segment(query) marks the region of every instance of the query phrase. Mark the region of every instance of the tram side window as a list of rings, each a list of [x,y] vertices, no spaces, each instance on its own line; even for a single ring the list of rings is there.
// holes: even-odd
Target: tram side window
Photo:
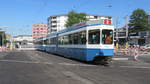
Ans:
[[[86,44],[86,31],[82,31],[84,32],[81,32],[77,35],[79,35],[79,44]]]
[[[98,29],[94,30],[89,30],[88,35],[89,35],[88,38],[89,38],[88,41],[89,44],[100,44],[100,30]]]
[[[60,43],[62,46],[63,42],[63,36],[61,36],[60,39]]]
[[[112,30],[108,30],[104,29],[106,30],[102,30],[102,43],[105,44],[113,44],[113,31]]]
[[[73,40],[74,44],[78,44],[78,33],[75,33],[74,36]]]
[[[61,37],[58,37],[58,44],[61,44]]]
[[[53,41],[51,37],[50,39],[50,43],[51,45]]]
[[[48,39],[47,39],[45,40],[44,41],[44,45],[48,45]]]
[[[54,39],[53,37],[54,41],[53,39],[53,44],[56,44],[57,40],[56,36]]]
[[[38,45],[42,45],[42,41],[38,41],[34,44]]]
[[[51,45],[56,44],[56,37],[54,38],[50,38],[50,44],[53,44]]]
[[[51,44],[51,41],[49,37],[48,42],[49,40],[48,44]]]
[[[68,44],[69,42],[68,36],[66,35],[62,37],[64,37],[63,42],[65,43],[63,44]]]
[[[68,40],[69,38],[69,44],[73,44],[73,36],[74,38],[73,34],[69,34]]]

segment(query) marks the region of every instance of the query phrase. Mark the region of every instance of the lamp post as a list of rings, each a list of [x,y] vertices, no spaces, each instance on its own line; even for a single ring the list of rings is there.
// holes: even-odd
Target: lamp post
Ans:
[[[119,42],[118,31],[118,18],[116,18],[116,42],[118,43]]]
[[[125,23],[126,33],[126,48],[128,48],[128,16],[129,15],[125,16],[125,20],[126,24]]]

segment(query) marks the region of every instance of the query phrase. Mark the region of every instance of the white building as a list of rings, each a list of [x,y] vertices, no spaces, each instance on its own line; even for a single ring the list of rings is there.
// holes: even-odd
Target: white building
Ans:
[[[68,18],[68,16],[66,15],[56,15],[54,16],[50,16],[48,19],[48,33],[51,33],[56,32],[60,30],[65,28],[65,24]]]
[[[65,25],[68,18],[68,15],[66,14],[62,15],[56,15],[48,17],[48,32],[50,33],[57,32],[61,30],[66,28]],[[112,17],[110,16],[106,16],[92,15],[87,15],[87,19],[90,20],[106,20],[106,19],[111,21],[109,23],[113,24],[112,23]]]
[[[33,40],[32,35],[17,35],[19,36],[14,36],[13,39],[13,41],[19,43],[23,45],[33,44]]]
[[[136,44],[141,45],[150,44],[150,31],[141,31],[139,32],[135,32],[131,33],[129,39],[130,37],[130,43],[134,44],[138,45]]]

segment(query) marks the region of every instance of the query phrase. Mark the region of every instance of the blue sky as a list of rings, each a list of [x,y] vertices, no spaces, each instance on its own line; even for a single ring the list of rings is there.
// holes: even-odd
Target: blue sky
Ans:
[[[31,35],[32,33],[32,24],[36,24],[43,23],[47,24],[47,18],[52,15],[63,14],[67,14],[69,11],[74,10],[77,12],[83,12],[88,14],[92,14],[108,16],[112,16],[114,20],[112,21],[115,22],[115,18],[118,18],[119,23],[119,27],[120,26],[124,25],[124,17],[127,15],[131,15],[132,11],[138,8],[142,8],[143,9],[147,12],[150,12],[150,0],[1,0],[0,3],[0,26],[8,26],[10,27],[3,30],[5,30],[10,34],[14,36],[19,35],[23,35],[27,34]],[[113,7],[108,7],[110,5]]]

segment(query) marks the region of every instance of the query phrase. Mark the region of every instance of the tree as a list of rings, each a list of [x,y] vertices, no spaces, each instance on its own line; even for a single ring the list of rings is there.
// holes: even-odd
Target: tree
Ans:
[[[144,31],[149,29],[148,26],[148,21],[146,12],[142,9],[136,9],[136,11],[135,9],[130,17],[130,19],[129,23],[130,21],[129,26],[129,31],[132,32]]]
[[[84,13],[77,13],[74,11],[72,11],[68,13],[68,19],[65,25],[67,27],[69,27],[73,25],[87,20],[86,18],[86,14]]]

